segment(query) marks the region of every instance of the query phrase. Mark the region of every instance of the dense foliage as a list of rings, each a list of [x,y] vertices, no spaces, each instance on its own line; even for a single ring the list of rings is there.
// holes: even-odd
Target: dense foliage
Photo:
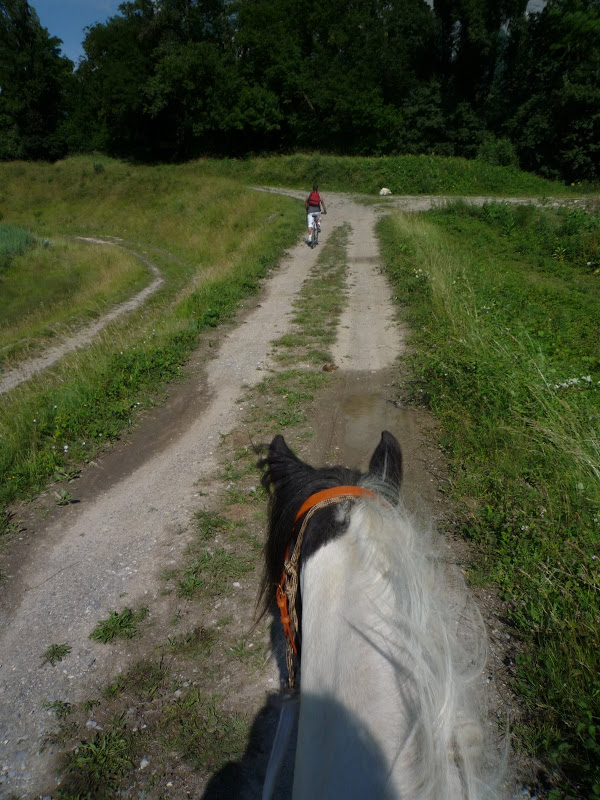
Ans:
[[[73,72],[71,62],[60,54],[60,41],[44,30],[28,0],[0,0],[0,158],[54,158],[69,152],[98,151],[145,160],[180,160],[204,154],[229,155],[309,149],[353,155],[418,154],[476,157],[498,165],[513,165],[571,182],[600,180],[600,0],[549,0],[538,13],[528,13],[528,0],[334,0],[317,8],[304,0],[134,0],[122,2],[116,15],[87,29],[83,57]]]

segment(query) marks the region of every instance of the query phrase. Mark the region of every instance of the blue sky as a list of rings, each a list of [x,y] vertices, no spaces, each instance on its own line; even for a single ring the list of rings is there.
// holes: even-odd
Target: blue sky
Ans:
[[[50,34],[57,37],[63,41],[62,52],[76,63],[83,52],[81,45],[85,37],[84,28],[99,22],[103,22],[109,17],[115,15],[122,0],[29,0],[29,5],[35,9],[43,27],[47,28]]]

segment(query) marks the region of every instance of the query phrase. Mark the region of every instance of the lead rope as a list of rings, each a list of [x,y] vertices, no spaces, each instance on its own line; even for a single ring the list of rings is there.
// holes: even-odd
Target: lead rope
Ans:
[[[281,619],[286,639],[286,663],[288,671],[288,686],[290,693],[295,693],[295,676],[296,672],[295,661],[299,659],[296,642],[298,630],[298,622],[296,604],[299,577],[298,568],[303,538],[308,523],[316,511],[328,506],[355,499],[359,495],[375,496],[368,490],[352,487],[354,491],[327,497],[310,506],[304,517],[294,548],[291,559],[287,550],[281,581],[277,588],[277,601],[281,614]],[[298,514],[303,513],[303,506]],[[336,490],[326,490],[327,492]]]

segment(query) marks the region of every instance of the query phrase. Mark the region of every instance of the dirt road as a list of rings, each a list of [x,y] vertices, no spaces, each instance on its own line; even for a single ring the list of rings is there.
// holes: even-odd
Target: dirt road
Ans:
[[[243,406],[238,399],[270,370],[283,369],[271,356],[271,342],[289,329],[291,305],[320,253],[301,243],[291,250],[278,271],[266,283],[258,303],[250,303],[235,326],[218,336],[217,346],[192,357],[186,382],[172,391],[165,407],[143,421],[123,444],[88,468],[73,490],[79,502],[61,509],[41,498],[24,511],[26,530],[9,552],[0,603],[0,797],[31,798],[56,791],[57,748],[44,743],[56,720],[46,705],[59,698],[75,704],[87,698],[91,690],[127,668],[137,654],[135,642],[109,648],[88,638],[95,624],[116,608],[150,606],[156,638],[164,633],[172,607],[162,593],[161,573],[171,564],[177,564],[189,542],[191,521],[196,511],[219,491],[219,447],[223,437],[242,429]],[[374,229],[377,211],[343,196],[326,195],[329,214],[325,219],[322,244],[334,226],[346,222],[352,227],[347,255],[347,298],[333,352],[338,371],[330,389],[320,395],[310,415],[315,434],[302,453],[314,463],[335,461],[363,468],[383,428],[393,431],[403,445],[406,465],[406,494],[409,503],[423,505],[443,528],[444,515],[439,486],[444,478],[443,461],[432,440],[432,422],[423,411],[396,407],[392,400],[393,364],[404,349],[404,336],[381,271]],[[266,669],[245,688],[244,707],[252,713],[261,707],[267,690],[275,690],[281,679],[278,662],[272,657]],[[256,592],[257,574],[237,584],[242,594],[229,605],[237,621]],[[170,789],[169,797],[210,795],[210,784],[186,775],[187,784]],[[54,643],[68,642],[72,650],[58,666],[41,665],[41,655]],[[258,796],[259,774],[243,796]]]

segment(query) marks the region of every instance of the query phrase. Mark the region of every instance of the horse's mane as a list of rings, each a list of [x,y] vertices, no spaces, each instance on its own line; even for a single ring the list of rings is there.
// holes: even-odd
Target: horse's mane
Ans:
[[[492,763],[485,765],[485,754],[489,753],[480,712],[482,683],[481,678],[487,655],[487,640],[484,623],[477,607],[469,597],[458,569],[448,577],[448,567],[433,538],[432,529],[417,523],[400,503],[393,507],[367,501],[352,510],[349,536],[355,532],[362,564],[374,566],[384,580],[376,606],[379,624],[364,634],[395,668],[399,685],[407,678],[407,660],[415,680],[411,683],[418,691],[417,711],[418,717],[418,761],[412,763],[415,785],[414,797],[453,800],[496,797],[492,781],[482,778],[484,774],[491,775],[495,769]],[[376,482],[366,479],[366,486],[377,493],[381,488]],[[358,533],[368,531],[368,536]]]

